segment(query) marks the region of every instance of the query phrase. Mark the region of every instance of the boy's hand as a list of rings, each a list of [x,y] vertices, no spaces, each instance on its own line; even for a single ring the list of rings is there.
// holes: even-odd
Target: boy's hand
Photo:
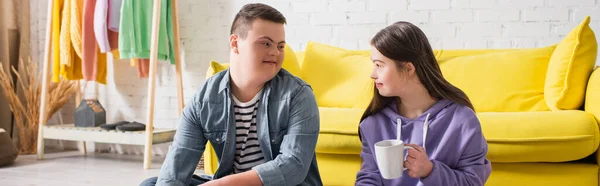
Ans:
[[[404,161],[404,165],[407,169],[408,173],[409,176],[413,178],[420,178],[429,176],[429,175],[432,171],[433,167],[433,163],[429,159],[426,153],[424,148],[420,146],[412,144],[406,144],[404,145],[412,147],[415,149],[408,149],[408,154],[406,158],[406,161]]]
[[[224,185],[224,183],[220,183],[224,180],[220,180],[216,179],[218,180],[212,180],[203,184],[199,185],[200,186],[219,186]]]
[[[200,186],[227,186],[231,185],[242,186],[261,186],[263,185],[261,180],[258,174],[255,170],[251,170],[244,172],[231,175],[204,183]]]

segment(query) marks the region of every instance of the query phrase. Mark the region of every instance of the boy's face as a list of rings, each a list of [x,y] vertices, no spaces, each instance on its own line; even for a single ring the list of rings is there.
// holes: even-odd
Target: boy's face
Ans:
[[[248,78],[250,80],[260,81],[263,83],[270,80],[278,73],[281,68],[284,57],[285,37],[285,32],[283,24],[273,22],[260,19],[257,19],[253,21],[251,28],[247,32],[246,38],[243,38],[232,35],[231,41],[232,49],[236,56],[238,69],[242,72],[244,78]]]

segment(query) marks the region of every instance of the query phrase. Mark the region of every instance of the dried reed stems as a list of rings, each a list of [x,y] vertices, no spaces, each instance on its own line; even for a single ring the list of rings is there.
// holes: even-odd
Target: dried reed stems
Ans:
[[[7,72],[0,63],[0,86],[4,96],[8,101],[9,107],[13,114],[15,123],[17,127],[19,138],[19,150],[20,154],[32,154],[37,152],[37,137],[39,121],[39,112],[41,98],[42,74],[38,70],[37,65],[30,60],[26,64],[20,59],[19,64],[22,70],[19,73],[13,66],[11,69],[17,80],[23,93],[23,99],[19,98],[14,80],[11,75],[6,73]],[[76,87],[74,82],[62,79],[58,82],[49,84],[48,91],[47,118],[45,118],[45,122],[66,103],[76,91]]]

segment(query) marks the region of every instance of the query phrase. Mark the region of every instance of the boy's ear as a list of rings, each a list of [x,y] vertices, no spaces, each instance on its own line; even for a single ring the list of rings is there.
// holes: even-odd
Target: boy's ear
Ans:
[[[239,37],[235,34],[231,34],[229,39],[230,41],[230,48],[233,52],[237,54],[239,53],[238,48],[238,39]]]

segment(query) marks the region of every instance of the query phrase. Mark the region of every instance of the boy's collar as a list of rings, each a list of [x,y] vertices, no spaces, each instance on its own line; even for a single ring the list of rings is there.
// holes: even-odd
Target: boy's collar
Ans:
[[[219,88],[218,90],[220,94],[224,89],[225,89],[229,88],[230,76],[230,70],[228,67],[225,71],[225,75],[224,76],[221,80],[219,84]]]
[[[224,77],[221,80],[219,84],[219,88],[218,91],[220,94],[223,90],[231,88],[230,87],[230,78],[231,80],[230,73],[230,68],[227,68],[225,71]],[[269,87],[270,89],[270,85],[271,79],[270,81],[266,82],[265,87]]]

